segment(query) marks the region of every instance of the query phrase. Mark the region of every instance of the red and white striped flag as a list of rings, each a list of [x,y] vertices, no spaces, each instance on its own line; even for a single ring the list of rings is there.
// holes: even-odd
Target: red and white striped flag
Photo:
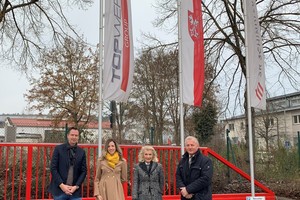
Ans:
[[[203,30],[202,18],[201,5],[201,0],[181,0],[180,22],[180,26],[182,37],[181,41],[182,69],[182,86],[183,103],[196,106],[201,106],[202,102],[202,97],[205,77],[204,76],[204,53]]]
[[[245,8],[246,14],[246,43],[247,53],[246,57],[248,66],[247,69],[250,71],[247,74],[248,78],[247,78],[250,90],[250,106],[255,108],[262,109],[266,109],[266,93],[265,80],[264,57],[262,43],[260,26],[257,13],[256,0],[247,0],[246,3],[246,10]]]
[[[105,28],[104,37],[104,59],[103,82],[103,100],[113,100],[121,102],[126,102],[129,96],[131,90],[133,78],[134,67],[133,46],[132,33],[131,10],[131,0],[106,0],[105,3],[105,23],[104,30]]]

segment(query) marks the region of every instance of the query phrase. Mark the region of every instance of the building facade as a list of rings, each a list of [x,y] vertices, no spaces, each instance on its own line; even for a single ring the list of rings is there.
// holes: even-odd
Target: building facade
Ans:
[[[252,120],[255,137],[256,146],[260,149],[266,149],[274,147],[283,146],[287,148],[291,148],[298,144],[298,136],[300,133],[300,92],[296,92],[290,94],[273,97],[267,99],[267,109],[263,111],[256,110]],[[248,124],[246,120],[245,115],[242,115],[223,120],[223,122],[225,129],[230,131],[229,136],[234,144],[243,143],[246,141],[246,133],[247,129],[246,124]]]
[[[35,143],[45,142],[48,143],[59,143],[64,141],[66,133],[66,129],[72,126],[65,121],[63,121],[58,124],[54,125],[52,118],[36,115],[32,115],[28,116],[24,115],[15,115],[11,116],[1,116],[0,131],[0,142],[12,142]],[[86,134],[84,138],[88,138],[88,142],[93,143],[97,143],[98,133],[98,122],[90,122],[86,125],[86,129],[80,134]],[[105,138],[111,136],[111,130],[109,121],[102,121],[102,136]]]

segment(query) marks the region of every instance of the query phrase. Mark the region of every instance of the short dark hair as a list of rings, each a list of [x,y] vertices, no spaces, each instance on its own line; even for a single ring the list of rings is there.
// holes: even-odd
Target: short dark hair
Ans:
[[[70,127],[68,130],[68,135],[71,131],[72,130],[78,130],[79,132],[78,128],[74,127]]]

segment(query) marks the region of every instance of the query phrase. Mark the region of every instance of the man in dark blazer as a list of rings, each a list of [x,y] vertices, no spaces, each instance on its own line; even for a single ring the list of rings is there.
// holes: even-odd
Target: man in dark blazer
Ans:
[[[188,200],[186,199],[195,200],[212,200],[212,188],[211,183],[212,185],[213,168],[211,159],[206,156],[202,155],[199,149],[199,144],[198,139],[192,136],[188,136],[185,140],[185,145],[186,151],[179,163],[177,168],[176,175],[176,182],[177,186],[180,190],[181,196],[181,200]]]
[[[86,176],[87,171],[86,162],[86,156],[85,151],[81,148],[77,146],[79,138],[79,131],[75,128],[70,128],[67,137],[68,141],[66,143],[56,146],[53,153],[51,163],[51,173],[52,177],[50,185],[48,190],[52,195],[55,200],[81,200],[81,186]]]

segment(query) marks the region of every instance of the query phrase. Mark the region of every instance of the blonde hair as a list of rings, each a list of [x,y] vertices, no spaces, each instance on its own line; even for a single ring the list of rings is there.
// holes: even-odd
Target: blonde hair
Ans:
[[[104,160],[106,155],[108,151],[108,147],[110,142],[113,142],[115,144],[116,152],[118,152],[119,156],[119,159],[122,160],[123,160],[123,156],[122,151],[119,145],[115,140],[111,138],[112,139],[108,139],[105,144],[104,149],[102,153],[101,160]]]
[[[153,155],[152,160],[154,162],[158,162],[157,152],[155,150],[152,146],[143,146],[140,151],[138,157],[139,162],[143,162],[145,161],[144,158],[144,152],[150,150],[151,150]]]

